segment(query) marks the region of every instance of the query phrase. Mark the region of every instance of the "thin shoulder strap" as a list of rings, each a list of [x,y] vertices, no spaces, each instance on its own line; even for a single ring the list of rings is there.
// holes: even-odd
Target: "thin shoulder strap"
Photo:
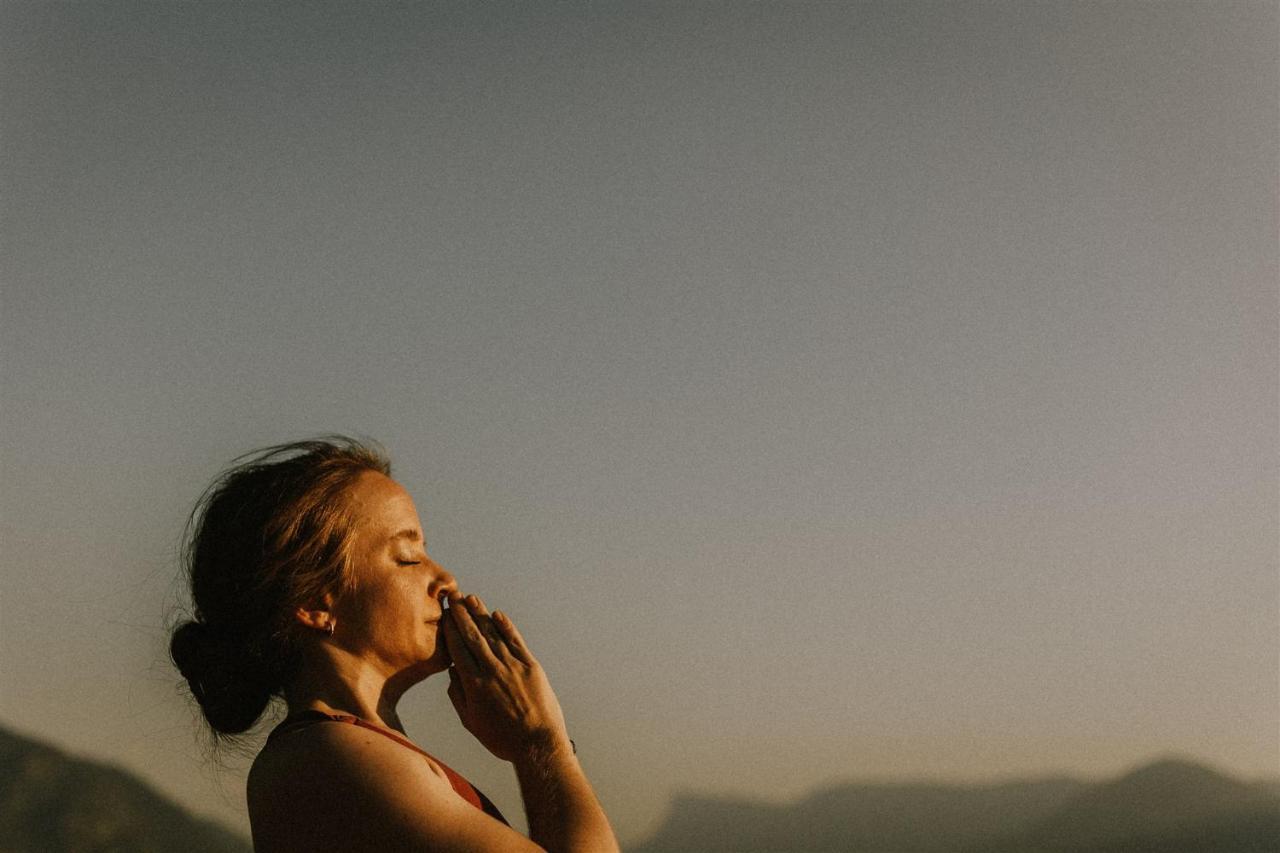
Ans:
[[[340,714],[332,714],[309,708],[296,717],[284,721],[271,735],[287,733],[317,722],[333,721],[351,724],[382,735],[434,761],[440,761],[407,739],[393,731],[371,723],[354,715]]]

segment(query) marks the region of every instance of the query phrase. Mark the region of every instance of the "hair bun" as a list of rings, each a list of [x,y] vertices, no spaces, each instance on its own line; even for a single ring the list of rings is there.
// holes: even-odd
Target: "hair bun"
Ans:
[[[271,689],[266,680],[246,666],[248,656],[230,638],[221,636],[205,622],[187,621],[174,630],[170,643],[171,658],[188,685],[210,725],[217,731],[228,734],[244,732],[253,726],[270,701]]]
[[[182,675],[189,682],[193,694],[203,703],[202,675],[206,666],[211,633],[208,625],[202,622],[188,621],[179,626],[173,633],[170,643],[170,655]]]

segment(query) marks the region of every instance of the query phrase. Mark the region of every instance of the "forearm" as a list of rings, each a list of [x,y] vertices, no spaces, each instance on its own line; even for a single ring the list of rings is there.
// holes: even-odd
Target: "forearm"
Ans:
[[[550,853],[616,853],[619,848],[607,818],[569,743],[565,742],[548,742],[533,749],[525,756],[514,762],[528,821],[530,838]]]

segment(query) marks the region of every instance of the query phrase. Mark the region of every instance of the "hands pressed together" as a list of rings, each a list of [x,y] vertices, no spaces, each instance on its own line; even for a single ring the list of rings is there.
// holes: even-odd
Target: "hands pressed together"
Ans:
[[[442,618],[443,638],[452,659],[448,694],[464,727],[498,758],[514,763],[526,808],[530,838],[545,850],[602,853],[616,853],[620,849],[606,816],[573,753],[560,705],[542,668],[510,619],[500,612],[490,614],[477,596],[462,596],[456,592],[449,596],[449,608]]]
[[[560,705],[540,664],[531,653],[513,622],[499,610],[491,615],[477,596],[450,595],[449,607],[441,621],[443,636],[454,665],[449,670],[448,695],[465,728],[496,757],[513,762],[538,750],[572,750]]]

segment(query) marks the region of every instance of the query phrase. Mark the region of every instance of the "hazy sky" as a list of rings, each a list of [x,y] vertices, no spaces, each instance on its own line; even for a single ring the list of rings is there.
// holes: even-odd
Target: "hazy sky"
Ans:
[[[243,762],[210,768],[166,655],[165,623],[183,599],[175,557],[184,518],[202,488],[233,456],[263,445],[338,430],[382,440],[421,509],[433,556],[518,622],[551,673],[587,769],[624,839],[651,829],[675,789],[783,798],[843,777],[984,779],[1057,770],[1098,777],[1174,751],[1249,777],[1280,765],[1280,583],[1278,579],[1277,6],[1274,2],[369,4],[5,3],[0,5],[3,164],[0,723],[132,769],[195,808],[243,825]],[[401,703],[409,733],[518,814],[514,776],[462,731],[436,678]]]

